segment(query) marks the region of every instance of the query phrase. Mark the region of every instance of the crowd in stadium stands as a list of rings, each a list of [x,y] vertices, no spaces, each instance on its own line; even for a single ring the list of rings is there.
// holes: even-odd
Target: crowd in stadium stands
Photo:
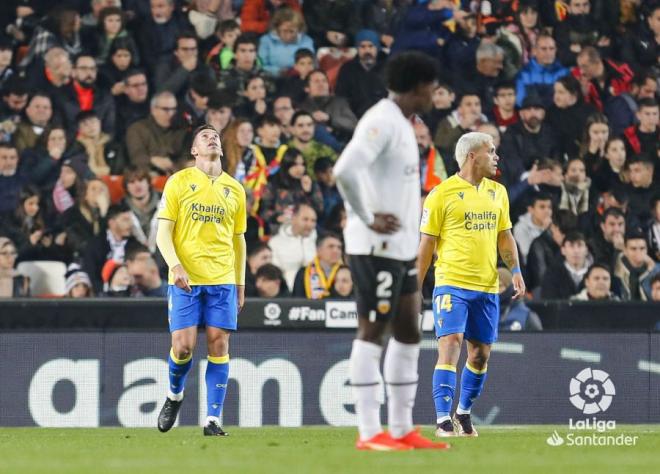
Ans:
[[[247,191],[249,213],[247,295],[257,297],[351,298],[353,282],[341,250],[345,212],[331,169],[364,112],[387,94],[383,77],[386,58],[404,50],[421,50],[438,59],[439,75],[431,112],[414,123],[419,149],[422,198],[457,169],[453,149],[462,133],[478,130],[492,135],[500,156],[498,180],[507,186],[515,234],[531,299],[660,301],[660,169],[658,88],[660,68],[660,0],[304,0],[3,0],[0,13],[0,298],[30,295],[30,280],[15,270],[20,261],[62,261],[67,267],[64,286],[67,296],[165,296],[168,272],[155,244],[158,202],[167,176],[193,163],[189,152],[192,129],[206,121],[221,133],[224,148],[223,169],[241,182]],[[511,301],[511,274],[502,267],[500,277],[503,325],[513,328],[541,326],[523,301]]]

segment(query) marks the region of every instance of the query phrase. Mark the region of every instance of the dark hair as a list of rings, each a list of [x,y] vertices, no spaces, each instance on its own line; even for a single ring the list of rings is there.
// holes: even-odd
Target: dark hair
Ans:
[[[244,86],[244,90],[248,91],[247,90],[251,82],[255,81],[256,80],[260,80],[264,83],[264,87],[266,85],[266,81],[264,77],[260,74],[251,74],[245,81]]]
[[[549,158],[545,158],[538,161],[537,168],[539,171],[544,170],[552,170],[556,168],[561,168],[562,166],[560,162],[554,159]]]
[[[121,30],[125,29],[126,23],[126,18],[125,14],[121,8],[117,7],[109,6],[111,7],[106,7],[101,10],[99,14],[98,22],[98,26],[101,31],[105,31],[104,29],[105,27],[104,22],[107,17],[110,16],[116,15],[120,17],[122,25]]]
[[[254,246],[253,245],[247,253],[247,258],[250,258],[265,250],[271,250],[267,243],[263,242],[257,242]]]
[[[52,107],[53,101],[49,94],[43,91],[34,91],[29,97],[26,104],[26,108],[29,107],[33,100],[38,97],[47,98],[50,102]]]
[[[125,168],[123,175],[123,185],[126,191],[127,190],[127,186],[131,181],[140,180],[146,180],[151,188],[151,180],[148,168],[140,167],[134,165],[130,165]]]
[[[506,80],[500,82],[496,84],[495,89],[495,95],[497,95],[500,90],[505,89],[510,89],[516,91],[516,85],[514,81],[506,81]]]
[[[581,241],[586,243],[586,239],[583,233],[575,230],[572,230],[567,232],[562,242],[562,246],[566,244],[567,243],[574,243],[579,242]]]
[[[96,112],[92,109],[89,110],[81,111],[76,115],[76,123],[79,124],[82,122],[91,118],[95,118],[100,119],[98,113]]]
[[[28,94],[28,89],[26,85],[24,80],[18,77],[18,75],[14,75],[9,78],[5,83],[2,89],[2,96],[5,97],[10,95],[14,95],[21,96]]]
[[[305,86],[308,87],[311,81],[312,74],[313,75],[319,73],[323,75],[328,80],[328,76],[325,71],[324,71],[320,69],[314,69],[309,73],[305,79]]]
[[[598,262],[593,264],[592,264],[588,269],[584,277],[584,280],[588,279],[593,271],[593,270],[598,269],[603,269],[611,275],[611,271],[610,267],[606,264],[604,263]]]
[[[139,75],[144,75],[146,79],[148,77],[146,71],[140,68],[129,68],[125,74],[123,80],[125,84],[127,84],[130,77],[133,77]]]
[[[333,160],[330,157],[323,156],[316,159],[314,163],[313,168],[315,174],[321,173],[333,168],[334,164]]]
[[[275,125],[281,127],[280,121],[271,113],[266,113],[266,114],[259,116],[254,123],[254,129],[257,130],[262,127],[266,125]]]
[[[656,78],[651,72],[647,71],[642,71],[635,75],[634,76],[631,83],[633,85],[640,87],[644,86],[649,79],[655,82]],[[659,6],[660,9],[660,3]]]
[[[650,285],[651,289],[656,283],[660,283],[660,272],[658,272],[651,278]],[[658,8],[660,8],[659,6]]]
[[[560,84],[572,95],[576,96],[578,101],[579,102],[583,100],[583,95],[580,83],[575,77],[570,74],[562,77],[557,80],[556,83]]]
[[[192,135],[192,142],[193,144],[197,136],[201,133],[206,130],[211,130],[216,133],[218,133],[218,131],[211,125],[207,123],[204,123],[196,128],[193,132]]]
[[[13,149],[17,151],[18,152],[17,148],[13,143],[9,142],[0,142],[0,149]]]
[[[301,151],[293,147],[289,147],[285,152],[280,163],[280,170],[276,175],[277,189],[281,190],[283,189],[287,189],[291,190],[293,187],[300,186],[300,180],[292,178],[289,174],[289,170],[293,167],[297,158],[300,157],[303,159],[303,164],[305,161]],[[305,168],[305,175],[306,173],[306,166]]]
[[[531,198],[529,204],[530,207],[534,207],[537,202],[540,201],[551,201],[552,203],[552,197],[550,194],[543,192],[536,192]]]
[[[37,230],[42,230],[46,227],[42,215],[43,215],[44,207],[42,204],[42,194],[39,188],[31,184],[26,184],[21,190],[19,194],[19,205],[16,209],[15,214],[21,223],[21,228],[24,233],[29,234]],[[36,196],[39,198],[40,206],[38,211],[31,223],[31,227],[28,227],[28,221],[26,217],[24,206],[25,201]]]
[[[116,37],[111,43],[109,48],[108,57],[110,58],[119,50],[128,50],[131,54],[131,65],[137,56],[137,52],[135,50],[135,46],[130,37]]]
[[[624,239],[624,244],[627,244],[629,240],[643,240],[646,244],[646,237],[641,229],[631,229],[625,234]]]
[[[450,93],[455,93],[454,89],[451,85],[446,82],[442,81],[441,81],[439,82],[438,82],[436,87],[435,90],[439,89],[441,88],[446,90]]]
[[[37,145],[44,150],[47,150],[48,145],[48,141],[52,132],[55,130],[63,130],[64,132],[65,140],[68,142],[67,132],[66,127],[61,124],[54,123],[47,126],[39,137],[37,141]]]
[[[261,266],[257,271],[255,275],[255,280],[262,278],[269,281],[274,281],[278,280],[283,283],[284,277],[282,270],[274,264],[268,263]]]
[[[123,203],[111,205],[108,209],[106,216],[106,220],[109,221],[117,217],[117,216],[126,212],[131,212],[131,209],[127,205]]]
[[[215,80],[214,80],[206,74],[201,72],[199,73],[193,73],[190,78],[190,84],[189,88],[193,91],[199,95],[203,97],[209,97],[217,88],[217,84]]]
[[[653,167],[654,166],[654,162],[652,160],[648,155],[644,153],[640,153],[631,157],[631,158],[627,160],[627,164],[630,165],[638,163]]]
[[[300,48],[295,52],[294,57],[294,62],[298,62],[300,59],[308,57],[314,60],[315,57],[313,52],[310,49],[306,48]]]
[[[145,253],[149,253],[151,257],[151,253],[148,247],[143,244],[139,243],[134,243],[131,245],[126,247],[125,256],[125,261],[132,261],[136,259],[138,254]]]
[[[219,110],[223,108],[232,108],[234,104],[234,95],[227,91],[223,90],[215,89],[210,95],[208,100],[207,107],[208,109]]]
[[[639,110],[640,110],[644,107],[658,107],[658,102],[652,98],[644,98],[637,101],[638,109]]]
[[[627,191],[623,185],[618,185],[612,187],[609,191],[610,194],[618,203],[625,204],[629,202],[629,196]]]
[[[199,44],[199,40],[194,32],[187,30],[186,30],[181,32],[176,36],[175,45],[176,45],[175,49],[178,49],[179,45],[179,41],[182,39],[194,39],[197,45]]]
[[[660,202],[660,193],[653,194],[649,202],[650,207],[651,211],[653,211],[657,205],[658,202]]]
[[[258,42],[257,38],[254,33],[244,33],[239,35],[234,44],[233,52],[236,53],[238,46],[242,44],[251,44],[257,48],[258,46]]]
[[[563,234],[567,234],[573,230],[577,227],[577,216],[570,211],[565,209],[561,209],[556,212],[553,212],[552,219],[552,223],[559,228],[559,229]]]
[[[405,93],[413,91],[417,86],[434,82],[438,76],[438,71],[437,62],[431,57],[423,53],[415,51],[407,51],[398,54],[390,58],[387,63],[385,73],[387,88],[397,93]]]
[[[294,125],[299,117],[306,116],[312,118],[313,123],[314,121],[312,114],[305,110],[297,110],[292,116],[290,123],[290,125]]]
[[[236,29],[240,29],[240,26],[235,20],[231,19],[227,19],[229,20],[224,20],[220,22],[219,23],[216,30],[218,34],[222,35],[228,32]]]
[[[611,216],[618,217],[625,219],[625,214],[619,209],[615,207],[610,207],[603,212],[601,219],[601,223],[604,223],[607,219],[607,218]]]
[[[301,210],[304,206],[305,207],[312,209],[315,213],[316,212],[311,204],[307,202],[299,202],[294,205],[293,210],[293,215],[297,215]]]
[[[341,237],[337,234],[333,232],[329,231],[325,231],[320,233],[317,237],[316,242],[316,247],[318,248],[328,239],[332,238],[337,240],[342,243],[342,241]]]

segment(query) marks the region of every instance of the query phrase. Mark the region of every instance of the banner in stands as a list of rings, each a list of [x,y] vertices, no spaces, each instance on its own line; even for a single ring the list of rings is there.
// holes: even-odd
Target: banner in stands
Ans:
[[[0,334],[0,426],[94,427],[99,426],[155,427],[157,415],[168,387],[166,356],[169,349],[169,335],[164,332],[7,333]],[[606,390],[609,404],[599,416],[622,423],[660,423],[660,334],[542,334],[506,334],[494,345],[486,389],[472,410],[479,424],[568,423],[569,419],[588,418],[572,401],[574,379],[589,368],[607,373],[611,382],[600,386]],[[319,424],[352,425],[355,421],[351,390],[348,381],[348,359],[353,335],[347,332],[307,331],[274,331],[242,331],[233,336],[231,343],[230,382],[224,413],[224,423],[228,425],[253,426],[272,424],[295,426]],[[193,367],[188,379],[180,420],[183,425],[198,425],[205,417],[205,340],[200,336]],[[431,379],[436,357],[435,341],[427,337],[423,342],[419,367],[420,381],[414,416],[417,424],[434,424],[435,416],[431,392]],[[349,324],[350,311],[338,305],[328,310],[337,312],[331,324]],[[285,318],[318,318],[320,314],[300,308],[300,312],[290,309]],[[272,308],[264,318],[272,323],[284,316]],[[598,397],[598,386],[584,385],[588,395]]]

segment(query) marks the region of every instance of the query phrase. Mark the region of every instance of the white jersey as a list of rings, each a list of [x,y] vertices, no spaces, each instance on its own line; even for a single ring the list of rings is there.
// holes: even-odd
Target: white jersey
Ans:
[[[334,170],[339,189],[346,203],[347,222],[344,234],[347,253],[355,255],[372,255],[400,260],[413,260],[416,256],[419,240],[420,193],[419,152],[412,123],[403,115],[399,106],[389,99],[382,99],[367,111],[358,123],[352,139],[335,165]],[[374,232],[368,226],[373,220],[374,213],[388,213],[399,217],[401,228],[396,233],[388,235]]]

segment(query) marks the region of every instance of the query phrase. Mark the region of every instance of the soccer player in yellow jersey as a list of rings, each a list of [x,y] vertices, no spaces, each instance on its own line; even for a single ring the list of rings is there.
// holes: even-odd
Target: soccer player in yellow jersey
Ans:
[[[194,132],[191,153],[195,160],[195,166],[177,172],[167,181],[159,207],[157,239],[158,247],[169,267],[168,312],[172,344],[168,360],[170,385],[166,401],[158,417],[158,429],[164,433],[174,425],[184,394],[185,379],[192,365],[192,355],[196,342],[198,325],[206,325],[208,360],[205,378],[207,387],[207,418],[203,433],[210,436],[226,436],[219,422],[228,383],[229,365],[228,345],[230,332],[237,329],[237,314],[244,302],[245,266],[246,197],[242,185],[222,170],[221,159],[223,153],[218,132],[210,125],[203,125]]]
[[[456,435],[478,436],[470,418],[471,407],[483,388],[486,377],[491,345],[497,338],[499,311],[497,251],[513,274],[514,298],[524,295],[525,285],[520,270],[516,244],[512,234],[507,192],[503,186],[490,179],[496,174],[498,158],[491,136],[476,131],[462,135],[454,150],[460,171],[434,188],[425,200],[422,214],[420,247],[418,253],[419,287],[433,258],[433,252],[437,252],[433,306],[436,335],[438,339],[438,359],[433,378],[433,393],[437,416],[437,437]],[[450,415],[456,383],[456,367],[464,338],[467,340],[468,356],[466,365],[462,372],[460,397],[453,423]]]

